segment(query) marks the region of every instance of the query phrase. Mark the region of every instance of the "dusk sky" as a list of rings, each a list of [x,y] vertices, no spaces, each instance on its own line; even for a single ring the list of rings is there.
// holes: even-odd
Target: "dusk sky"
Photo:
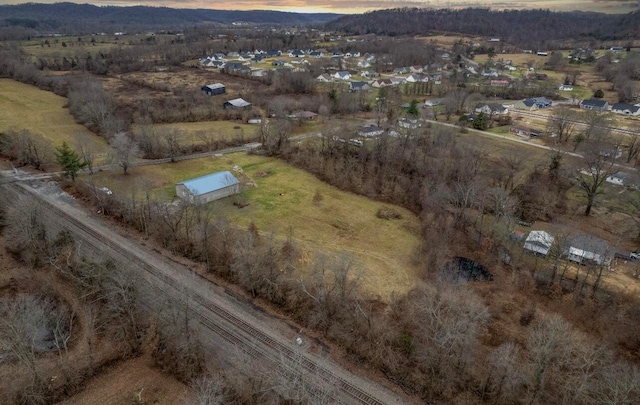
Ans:
[[[95,0],[91,1],[73,1],[77,3],[88,3],[98,5],[113,5],[126,6],[133,5],[164,6],[176,8],[196,8],[242,10],[249,10],[253,9],[306,12],[360,13],[377,9],[404,7],[427,7],[438,8],[449,7],[453,8],[479,6],[503,9],[542,8],[558,11],[580,10],[585,11],[594,11],[610,13],[627,13],[637,8],[639,0],[536,0],[532,1],[520,0],[469,0],[465,1],[425,0],[327,0],[323,1],[311,0]],[[0,0],[0,4],[17,4],[26,2],[17,0]],[[49,3],[60,2],[60,0],[40,1],[35,0],[39,3]]]

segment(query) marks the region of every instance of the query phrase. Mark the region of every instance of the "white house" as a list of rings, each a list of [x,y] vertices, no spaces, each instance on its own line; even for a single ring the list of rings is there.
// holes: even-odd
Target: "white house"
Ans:
[[[329,76],[331,75],[324,73],[326,74],[322,74],[317,77],[316,80],[320,82],[331,82],[332,80],[332,76]]]
[[[640,115],[640,107],[637,106],[624,103],[617,103],[612,105],[612,109],[611,110],[613,113],[630,116],[636,116]]]
[[[548,233],[544,231],[534,231],[536,230],[530,232],[525,241],[523,248],[528,251],[535,254],[543,256],[547,256],[554,242],[554,237]]]
[[[570,239],[566,245],[564,252],[568,260],[581,264],[593,263],[599,265],[610,265],[613,251],[605,240],[589,235],[579,235]]]
[[[333,76],[334,78],[342,80],[350,80],[351,78],[351,76],[349,72],[347,71],[337,71]]]
[[[573,86],[569,85],[561,84],[558,88],[559,91],[573,91]]]

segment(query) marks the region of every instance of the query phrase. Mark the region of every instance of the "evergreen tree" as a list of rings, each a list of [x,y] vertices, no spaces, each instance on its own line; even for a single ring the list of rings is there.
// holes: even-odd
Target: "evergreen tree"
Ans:
[[[70,149],[65,141],[61,146],[56,148],[56,162],[61,166],[65,173],[65,176],[69,176],[74,181],[79,170],[85,167],[86,163],[81,161],[81,159],[77,153],[74,150]]]

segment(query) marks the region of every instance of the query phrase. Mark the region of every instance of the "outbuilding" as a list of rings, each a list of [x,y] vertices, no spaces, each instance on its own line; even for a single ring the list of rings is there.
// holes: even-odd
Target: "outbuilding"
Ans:
[[[530,232],[525,241],[523,248],[528,251],[537,255],[546,257],[551,249],[553,245],[554,241],[554,237],[548,233],[544,231],[539,230],[535,230]]]
[[[176,193],[181,199],[197,203],[205,203],[223,198],[240,192],[240,185],[238,180],[230,171],[221,171],[182,182],[176,184]]]
[[[204,93],[211,96],[214,95],[224,94],[226,91],[226,87],[224,84],[220,83],[215,83],[213,84],[206,85],[201,88],[201,89]]]
[[[245,100],[241,98],[237,98],[228,101],[223,104],[223,107],[226,108],[247,109],[251,108],[251,103],[250,103]]]

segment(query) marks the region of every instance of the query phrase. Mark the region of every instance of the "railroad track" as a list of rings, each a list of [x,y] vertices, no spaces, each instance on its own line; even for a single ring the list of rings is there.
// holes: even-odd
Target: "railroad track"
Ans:
[[[193,310],[194,315],[201,325],[235,347],[254,359],[265,359],[276,364],[284,359],[298,365],[301,369],[296,372],[319,378],[324,386],[330,386],[342,393],[341,398],[334,394],[334,403],[347,404],[361,404],[382,405],[387,404],[378,398],[300,352],[274,338],[192,288],[188,288],[189,295],[197,305],[208,312]],[[163,287],[151,282],[149,284],[166,294],[172,294],[180,296],[185,293],[184,283],[150,265],[145,259],[116,241],[114,237],[108,237],[102,232],[87,224],[57,204],[25,185],[15,184],[12,189],[29,198],[37,197],[48,209],[49,213],[57,217],[61,226],[69,225],[77,230],[75,234],[85,243],[97,251],[104,251],[105,246],[121,257],[123,261],[136,263],[150,276],[159,281]],[[327,394],[318,383],[307,379],[306,381],[311,388],[309,394],[320,397]],[[295,378],[295,371],[279,370],[287,377]],[[211,283],[206,279],[191,270],[191,274],[201,279],[202,283]],[[395,403],[404,403],[394,395]],[[215,319],[211,315],[224,321],[222,324]],[[232,328],[224,327],[224,323],[231,324]],[[166,264],[168,259],[161,258]]]

